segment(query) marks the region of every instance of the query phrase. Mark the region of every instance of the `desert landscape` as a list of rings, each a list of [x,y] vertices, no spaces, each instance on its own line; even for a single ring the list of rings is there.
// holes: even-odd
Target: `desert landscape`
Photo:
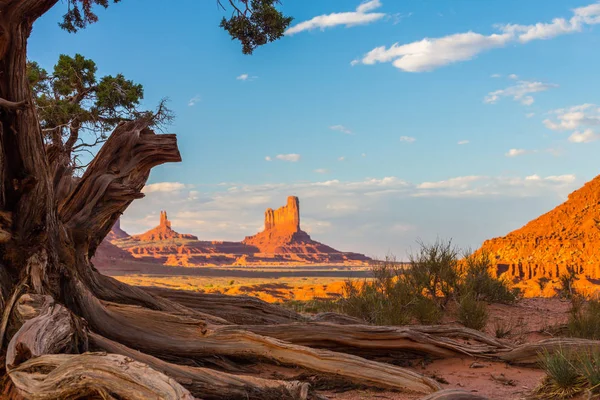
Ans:
[[[600,83],[597,78],[600,2],[592,0],[466,1],[391,2],[386,0],[333,1],[229,0],[183,2],[111,0],[0,0],[0,400],[361,400],[533,400],[600,399],[600,175],[594,162],[600,145]]]

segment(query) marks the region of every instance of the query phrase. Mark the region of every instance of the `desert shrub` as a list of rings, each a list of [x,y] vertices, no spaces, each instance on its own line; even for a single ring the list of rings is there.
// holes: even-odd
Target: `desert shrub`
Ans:
[[[442,312],[438,305],[431,299],[425,296],[421,295],[414,300],[414,303],[411,308],[411,312],[414,317],[418,322],[422,324],[429,325],[439,323],[442,317]]]
[[[425,294],[441,306],[445,305],[450,299],[459,282],[458,265],[458,250],[452,245],[451,241],[445,242],[438,239],[434,244],[429,245],[419,241],[420,248],[418,252],[410,256],[410,267],[407,271],[408,280],[411,280],[415,288],[422,289]]]
[[[571,300],[571,307],[569,319],[567,325],[567,330],[569,335],[574,337],[598,340],[600,339],[600,301],[596,299],[585,302],[581,296],[573,296]]]
[[[494,333],[496,338],[504,338],[510,335],[512,332],[514,328],[514,324],[510,321],[500,320],[501,319],[496,319],[493,326],[494,328]]]
[[[325,312],[335,312],[339,311],[339,307],[338,303],[336,299],[322,298],[317,298],[309,300],[290,300],[280,303],[279,304],[288,309],[290,309],[299,313],[308,313],[315,314]]]
[[[590,350],[584,351],[577,355],[575,367],[584,380],[588,389],[592,394],[596,394],[600,393],[600,350],[596,349],[588,349]]]
[[[459,303],[458,314],[458,319],[460,323],[469,328],[480,330],[484,328],[487,322],[488,318],[487,304],[485,302],[478,300],[475,295],[471,293],[468,293],[462,297]]]
[[[548,399],[562,399],[571,397],[581,392],[585,389],[585,380],[579,371],[575,362],[576,357],[563,349],[559,349],[551,353],[545,350],[538,354],[540,367],[545,371],[546,375],[541,385],[535,390],[539,398]]]
[[[567,299],[571,299],[575,294],[576,296],[576,291],[574,287],[574,283],[576,279],[577,275],[576,270],[572,267],[567,267],[566,273],[559,275],[559,285],[556,290],[559,297]]]
[[[388,258],[385,262],[376,264],[371,271],[374,278],[362,282],[346,281],[343,290],[343,295],[339,302],[339,311],[348,315],[360,318],[370,323],[381,325],[402,325],[410,322],[412,317],[410,308],[414,303],[417,294],[415,288],[410,285],[404,277],[402,269],[398,267],[394,260]]]
[[[463,273],[461,289],[462,293],[471,293],[475,296],[477,300],[507,304],[513,304],[518,298],[518,291],[511,289],[508,281],[504,279],[495,278],[489,273],[493,265],[489,253],[485,252],[479,252],[472,254],[466,254],[463,260]]]
[[[550,279],[546,277],[542,277],[538,279],[537,283],[539,287],[541,292],[543,292],[547,285],[550,281]]]

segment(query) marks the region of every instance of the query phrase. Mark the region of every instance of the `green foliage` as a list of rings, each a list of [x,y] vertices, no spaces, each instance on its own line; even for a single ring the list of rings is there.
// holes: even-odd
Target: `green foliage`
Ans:
[[[585,381],[578,370],[574,355],[561,348],[551,353],[545,350],[538,354],[540,367],[546,372],[546,376],[541,386],[536,389],[536,393],[539,398],[548,399],[562,399],[572,397],[585,389]]]
[[[438,305],[433,300],[428,297],[420,295],[416,297],[413,305],[411,309],[413,315],[417,321],[421,324],[428,325],[435,324],[439,323],[442,317],[442,311]]]
[[[576,270],[572,267],[568,267],[566,273],[559,276],[559,286],[556,290],[560,298],[571,299],[575,294],[576,296],[576,291],[574,287],[574,283],[576,279],[577,275]]]
[[[423,288],[429,297],[441,305],[445,305],[450,300],[454,290],[458,285],[459,278],[458,269],[458,250],[452,246],[451,240],[446,243],[438,239],[434,244],[428,245],[419,241],[420,248],[418,252],[410,256],[410,268],[408,274],[409,278],[416,288]]]
[[[97,22],[98,18],[96,14],[92,11],[94,6],[98,5],[107,8],[109,4],[110,0],[68,0],[68,11],[63,16],[63,21],[58,25],[62,28],[72,33],[84,28],[89,24]],[[117,3],[121,0],[113,0],[112,3]]]
[[[29,62],[27,66],[27,75],[33,94],[45,141],[53,149],[66,155],[76,164],[78,156],[106,140],[109,133],[121,122],[138,118],[145,115],[151,116],[155,125],[167,124],[172,118],[171,112],[164,105],[164,100],[159,106],[158,112],[154,113],[138,109],[144,94],[142,85],[127,79],[121,74],[114,76],[109,75],[98,78],[96,75],[97,69],[95,62],[78,54],[73,57],[62,54],[50,74],[36,62]]]
[[[596,340],[600,340],[600,303],[597,299],[588,301],[587,303],[579,296],[574,296],[571,300],[572,305],[571,307],[569,319],[567,325],[567,329],[570,336]]]
[[[219,26],[224,29],[231,35],[232,39],[238,39],[242,44],[242,50],[244,54],[251,54],[257,47],[276,40],[282,37],[285,31],[292,21],[293,17],[287,17],[275,8],[275,4],[279,4],[279,0],[239,0],[243,5],[242,9],[236,6],[235,1],[230,0],[230,4],[234,9],[234,13],[229,19],[223,18]]]
[[[461,292],[473,294],[477,300],[506,304],[513,304],[518,298],[518,291],[511,290],[508,280],[494,278],[490,275],[490,271],[493,266],[489,253],[485,252],[480,252],[473,254],[467,254],[464,258],[464,275],[462,279]]]
[[[579,373],[585,380],[587,388],[592,394],[596,394],[600,393],[600,350],[596,349],[589,349],[579,354],[576,359],[576,368]]]
[[[458,319],[460,323],[469,328],[480,330],[484,328],[487,322],[488,318],[487,304],[485,302],[477,300],[476,296],[472,294],[468,294],[463,296],[459,303],[458,314]]]

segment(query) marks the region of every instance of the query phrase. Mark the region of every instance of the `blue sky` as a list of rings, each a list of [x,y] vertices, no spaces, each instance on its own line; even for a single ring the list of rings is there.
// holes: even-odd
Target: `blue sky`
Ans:
[[[122,219],[123,228],[135,234],[157,224],[159,209],[167,209],[175,227],[205,239],[239,240],[261,228],[264,208],[284,205],[287,194],[300,196],[303,226],[316,239],[338,248],[381,257],[392,252],[402,259],[418,239],[453,238],[460,246],[478,247],[484,239],[505,234],[565,200],[567,194],[598,174],[598,153],[600,149],[600,81],[596,75],[600,60],[600,4],[591,0],[507,0],[499,1],[445,0],[377,1],[323,0],[283,1],[282,10],[296,19],[286,36],[246,57],[218,24],[224,13],[213,0],[168,2],[155,0],[127,0],[99,12],[100,22],[72,36],[56,26],[67,5],[59,4],[35,24],[28,55],[49,70],[60,54],[80,53],[96,61],[101,74],[121,73],[145,86],[145,106],[152,107],[165,96],[178,117],[169,130],[178,134],[183,163],[158,167],[151,174],[146,198],[133,203]]]

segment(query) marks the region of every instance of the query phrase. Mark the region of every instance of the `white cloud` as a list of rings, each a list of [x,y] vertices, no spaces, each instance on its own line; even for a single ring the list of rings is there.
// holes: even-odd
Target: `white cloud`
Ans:
[[[524,115],[528,118],[533,118],[531,117],[535,116],[535,113],[528,113]]]
[[[367,154],[366,153],[362,153],[361,156],[362,158],[363,156],[363,158],[367,156]]]
[[[392,62],[395,67],[408,72],[420,72],[429,71],[439,67],[460,61],[469,60],[481,52],[493,48],[503,46],[511,40],[510,34],[494,34],[487,36],[472,32],[466,32],[433,39],[426,38],[420,41],[402,45],[396,43],[388,48],[384,46],[378,47],[367,53],[360,61],[364,64],[370,65],[380,62]]]
[[[267,161],[272,161],[272,158],[270,156],[266,156],[265,159]]]
[[[581,127],[588,127],[600,125],[600,108],[599,108],[593,104],[588,103],[564,109],[553,110],[550,114],[556,115],[555,120],[550,119],[550,118],[543,121],[544,125],[551,130],[562,131],[575,130]]]
[[[343,125],[334,125],[329,127],[332,130],[341,132],[345,134],[352,134],[352,131]]]
[[[254,80],[258,78],[257,76],[250,76],[249,74],[245,73],[236,77],[236,80],[245,81],[250,81]]]
[[[497,79],[502,77],[502,75],[500,74],[493,74],[489,77]]]
[[[484,98],[484,102],[488,104],[494,104],[503,97],[511,97],[515,101],[517,101],[525,105],[530,105],[534,103],[534,98],[528,94],[542,92],[558,86],[558,85],[533,81],[520,81],[515,85],[502,89],[491,92]]]
[[[161,182],[159,183],[149,184],[145,186],[142,190],[143,193],[164,192],[171,192],[180,191],[184,189],[189,186],[182,183],[176,182]]]
[[[577,8],[573,10],[573,15],[570,19],[560,18],[555,18],[549,23],[537,23],[533,25],[527,25],[509,24],[501,27],[503,31],[518,35],[518,40],[523,43],[535,40],[543,40],[553,38],[560,35],[578,32],[582,30],[585,25],[594,25],[600,23],[600,2],[583,7]]]
[[[341,161],[339,162],[344,161],[345,161],[345,156],[340,156],[339,158],[338,156],[338,161]]]
[[[323,168],[318,168],[320,169],[315,169],[314,171],[315,173],[324,174],[328,173],[328,170]]]
[[[310,20],[304,21],[289,28],[285,31],[285,35],[292,35],[300,32],[317,29],[323,29],[343,25],[349,27],[368,24],[381,19],[387,14],[383,13],[376,13],[370,12],[382,6],[380,0],[370,0],[360,4],[354,12],[342,12],[316,16]]]
[[[283,206],[288,195],[298,195],[301,205],[301,227],[310,229],[314,239],[343,251],[358,251],[373,256],[383,256],[391,251],[402,259],[408,249],[415,246],[415,238],[434,241],[437,236],[454,239],[457,245],[477,247],[484,239],[505,234],[553,207],[580,184],[573,175],[548,176],[540,174],[537,178],[512,176],[481,176],[451,177],[436,181],[411,183],[394,176],[365,178],[352,181],[329,180],[303,181],[281,183],[249,184],[226,182],[213,185],[199,185],[174,191],[154,191],[146,194],[145,198],[134,202],[127,210],[122,220],[123,228],[133,235],[158,225],[158,210],[167,210],[176,231],[198,235],[203,240],[225,240],[238,241],[263,229],[265,208]]]
[[[364,55],[361,60],[353,60],[353,65],[360,63],[370,65],[380,62],[391,62],[395,67],[407,72],[419,72],[428,71],[457,62],[469,60],[481,53],[491,49],[503,47],[512,42],[520,41],[522,43],[537,39],[548,39],[562,34],[580,31],[586,25],[600,24],[600,2],[585,7],[581,7],[573,10],[573,17],[568,20],[557,18],[550,23],[539,23],[532,25],[509,24],[495,26],[500,32],[487,35],[470,31],[468,32],[452,34],[437,38],[427,38],[407,44],[396,43],[388,48],[385,46],[377,47]]]
[[[188,101],[188,106],[191,107],[197,104],[201,99],[200,95],[196,95]]]
[[[414,143],[416,140],[416,138],[408,136],[401,136],[400,139],[401,142],[412,143]]]
[[[509,76],[508,74],[508,78],[512,80],[517,80],[519,78],[518,75],[514,74],[510,74]]]
[[[418,189],[446,189],[450,188],[454,189],[459,188],[464,189],[468,187],[473,182],[481,180],[485,178],[481,176],[464,176],[462,177],[457,177],[446,180],[434,182],[424,182],[417,186]]]
[[[595,133],[592,129],[586,129],[584,132],[576,131],[570,135],[568,140],[571,142],[576,143],[587,143],[595,141],[600,139],[600,134]]]
[[[289,162],[297,162],[299,161],[301,157],[299,154],[292,153],[290,154],[280,154],[276,156],[276,159]]]
[[[515,148],[511,149],[504,155],[507,157],[516,157],[524,154],[528,152],[524,149],[513,149]]]
[[[470,141],[468,140],[462,140],[457,143],[459,145],[465,145],[470,143]]]

